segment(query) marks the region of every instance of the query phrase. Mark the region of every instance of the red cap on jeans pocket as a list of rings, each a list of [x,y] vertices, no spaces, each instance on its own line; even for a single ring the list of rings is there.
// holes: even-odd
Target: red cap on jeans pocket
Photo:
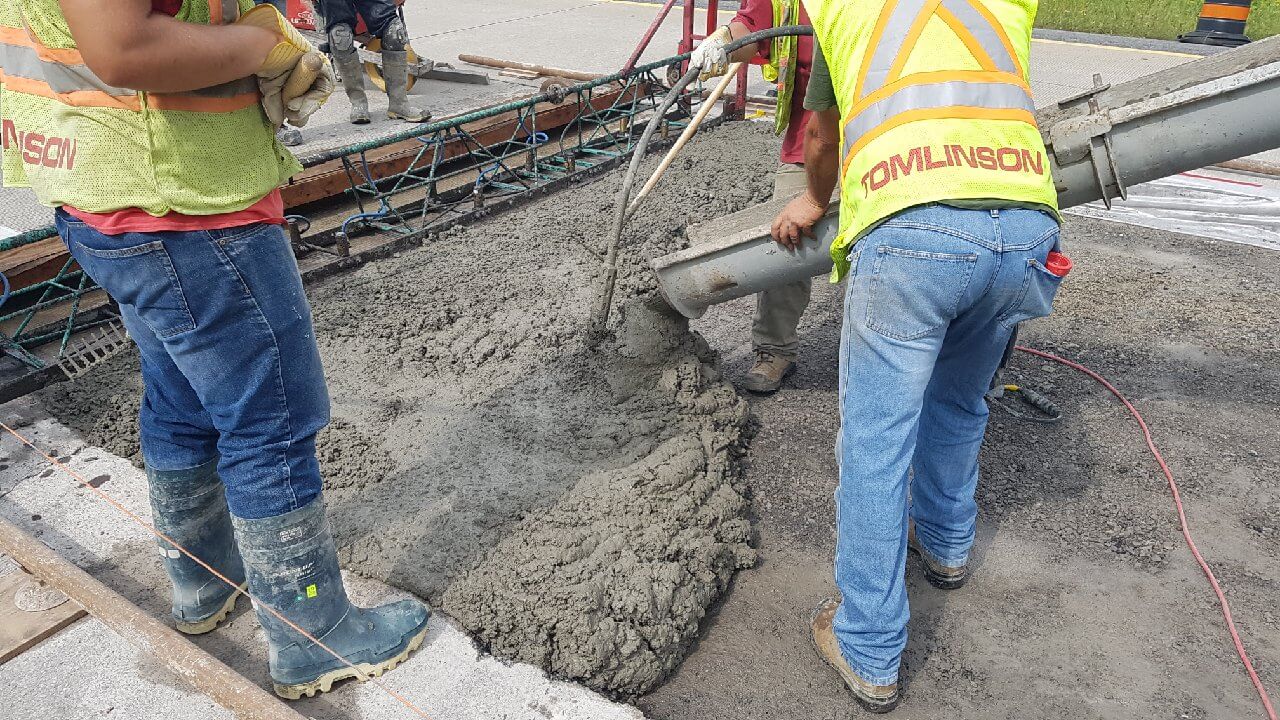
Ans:
[[[1050,251],[1045,262],[1045,268],[1054,275],[1060,278],[1065,277],[1071,271],[1073,264],[1069,257],[1057,251]]]

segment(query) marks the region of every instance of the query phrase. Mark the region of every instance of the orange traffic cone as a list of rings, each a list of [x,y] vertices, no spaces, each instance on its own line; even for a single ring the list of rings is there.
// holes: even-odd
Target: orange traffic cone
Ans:
[[[1245,34],[1245,26],[1250,12],[1251,0],[1206,0],[1202,8],[1195,30],[1178,37],[1180,42],[1235,47],[1251,41]]]

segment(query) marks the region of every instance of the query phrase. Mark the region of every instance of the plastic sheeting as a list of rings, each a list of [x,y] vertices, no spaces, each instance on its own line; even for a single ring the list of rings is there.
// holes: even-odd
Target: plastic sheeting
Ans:
[[[1271,249],[1280,251],[1280,177],[1212,168],[1178,175],[1142,184],[1129,189],[1127,200],[1116,200],[1109,211],[1101,201],[1070,209],[1069,213]]]

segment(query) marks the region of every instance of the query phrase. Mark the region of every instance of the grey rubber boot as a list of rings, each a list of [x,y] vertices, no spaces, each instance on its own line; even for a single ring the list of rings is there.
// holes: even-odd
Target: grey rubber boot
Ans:
[[[350,122],[354,124],[367,124],[371,122],[364,82],[364,67],[357,50],[353,48],[347,52],[333,51],[334,64],[351,106],[349,117]]]
[[[416,123],[430,120],[431,113],[411,103],[408,99],[408,64],[406,51],[390,51],[384,50],[382,54],[383,64],[382,70],[388,97],[388,117]]]
[[[321,497],[304,507],[279,516],[265,519],[233,518],[259,620],[268,637],[270,670],[276,694],[289,700],[329,691],[335,682],[348,678],[369,679],[395,667],[422,643],[427,631],[429,610],[417,600],[403,600],[367,610],[352,606],[345,591]],[[345,663],[257,604],[267,605],[345,659]]]
[[[245,572],[234,538],[223,485],[217,473],[217,460],[191,469],[176,471],[147,470],[154,525],[160,532],[204,561],[243,590],[245,581]],[[187,634],[202,634],[213,630],[234,608],[239,591],[214,575],[166,541],[156,538],[165,568],[173,587],[172,613],[178,630]]]

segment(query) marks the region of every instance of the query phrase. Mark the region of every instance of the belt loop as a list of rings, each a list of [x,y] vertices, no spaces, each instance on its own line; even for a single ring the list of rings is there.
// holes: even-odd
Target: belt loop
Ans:
[[[999,209],[994,208],[989,210],[990,216],[993,218],[998,218],[1000,213]]]

